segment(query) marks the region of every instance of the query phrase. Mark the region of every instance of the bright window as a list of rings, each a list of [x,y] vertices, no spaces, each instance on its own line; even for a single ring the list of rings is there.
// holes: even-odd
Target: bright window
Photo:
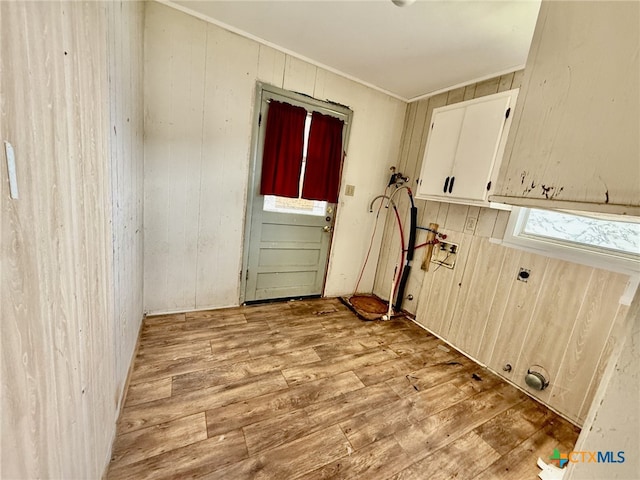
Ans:
[[[508,246],[524,249],[545,255],[591,266],[636,275],[640,274],[640,218],[619,216],[608,216],[578,212],[555,211],[524,208],[513,208],[503,243]]]
[[[266,195],[264,198],[264,203],[263,207],[264,211],[280,213],[288,213],[317,216],[325,216],[327,204],[325,201],[310,200],[299,198],[290,198],[270,195]]]

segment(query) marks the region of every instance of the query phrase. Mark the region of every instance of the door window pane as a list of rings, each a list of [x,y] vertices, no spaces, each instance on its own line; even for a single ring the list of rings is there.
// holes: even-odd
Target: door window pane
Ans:
[[[318,216],[325,216],[327,204],[325,201],[318,201],[299,198],[290,198],[268,195],[264,196],[264,211],[280,213],[287,213],[307,215]]]

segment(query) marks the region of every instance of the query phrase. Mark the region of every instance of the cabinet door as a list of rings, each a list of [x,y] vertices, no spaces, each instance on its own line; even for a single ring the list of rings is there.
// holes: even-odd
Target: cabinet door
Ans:
[[[476,200],[486,200],[488,193],[487,186],[491,176],[506,120],[506,114],[511,98],[507,95],[470,105],[466,108],[455,156],[452,174],[454,184],[450,194],[455,197]]]
[[[455,108],[442,111],[434,111],[431,129],[421,171],[420,182],[418,189],[418,195],[445,195],[444,188],[445,180],[452,175],[452,170],[464,117],[464,108]]]
[[[542,3],[524,75],[521,105],[517,110],[499,178],[499,189],[492,192],[498,202],[541,208],[556,208],[640,216],[640,57],[639,53],[640,37],[640,2],[549,2]],[[521,182],[534,187],[524,189]]]

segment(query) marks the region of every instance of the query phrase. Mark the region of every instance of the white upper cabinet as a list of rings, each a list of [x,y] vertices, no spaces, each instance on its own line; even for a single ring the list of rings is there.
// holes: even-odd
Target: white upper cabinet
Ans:
[[[591,211],[616,214],[640,215],[640,65],[639,61],[640,31],[640,2],[569,2],[543,1],[526,66],[521,92],[498,181],[492,200],[521,206]]]
[[[444,107],[434,109],[427,144],[416,194],[416,198],[484,206],[489,205],[487,198],[494,186],[513,112],[518,90],[516,89]]]

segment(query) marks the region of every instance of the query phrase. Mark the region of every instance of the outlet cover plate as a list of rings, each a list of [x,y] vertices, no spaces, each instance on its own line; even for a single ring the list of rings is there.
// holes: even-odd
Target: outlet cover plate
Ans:
[[[459,245],[454,243],[446,242],[440,242],[439,244],[435,245],[432,253],[431,262],[450,269],[453,269],[456,261],[457,255],[459,249]]]

